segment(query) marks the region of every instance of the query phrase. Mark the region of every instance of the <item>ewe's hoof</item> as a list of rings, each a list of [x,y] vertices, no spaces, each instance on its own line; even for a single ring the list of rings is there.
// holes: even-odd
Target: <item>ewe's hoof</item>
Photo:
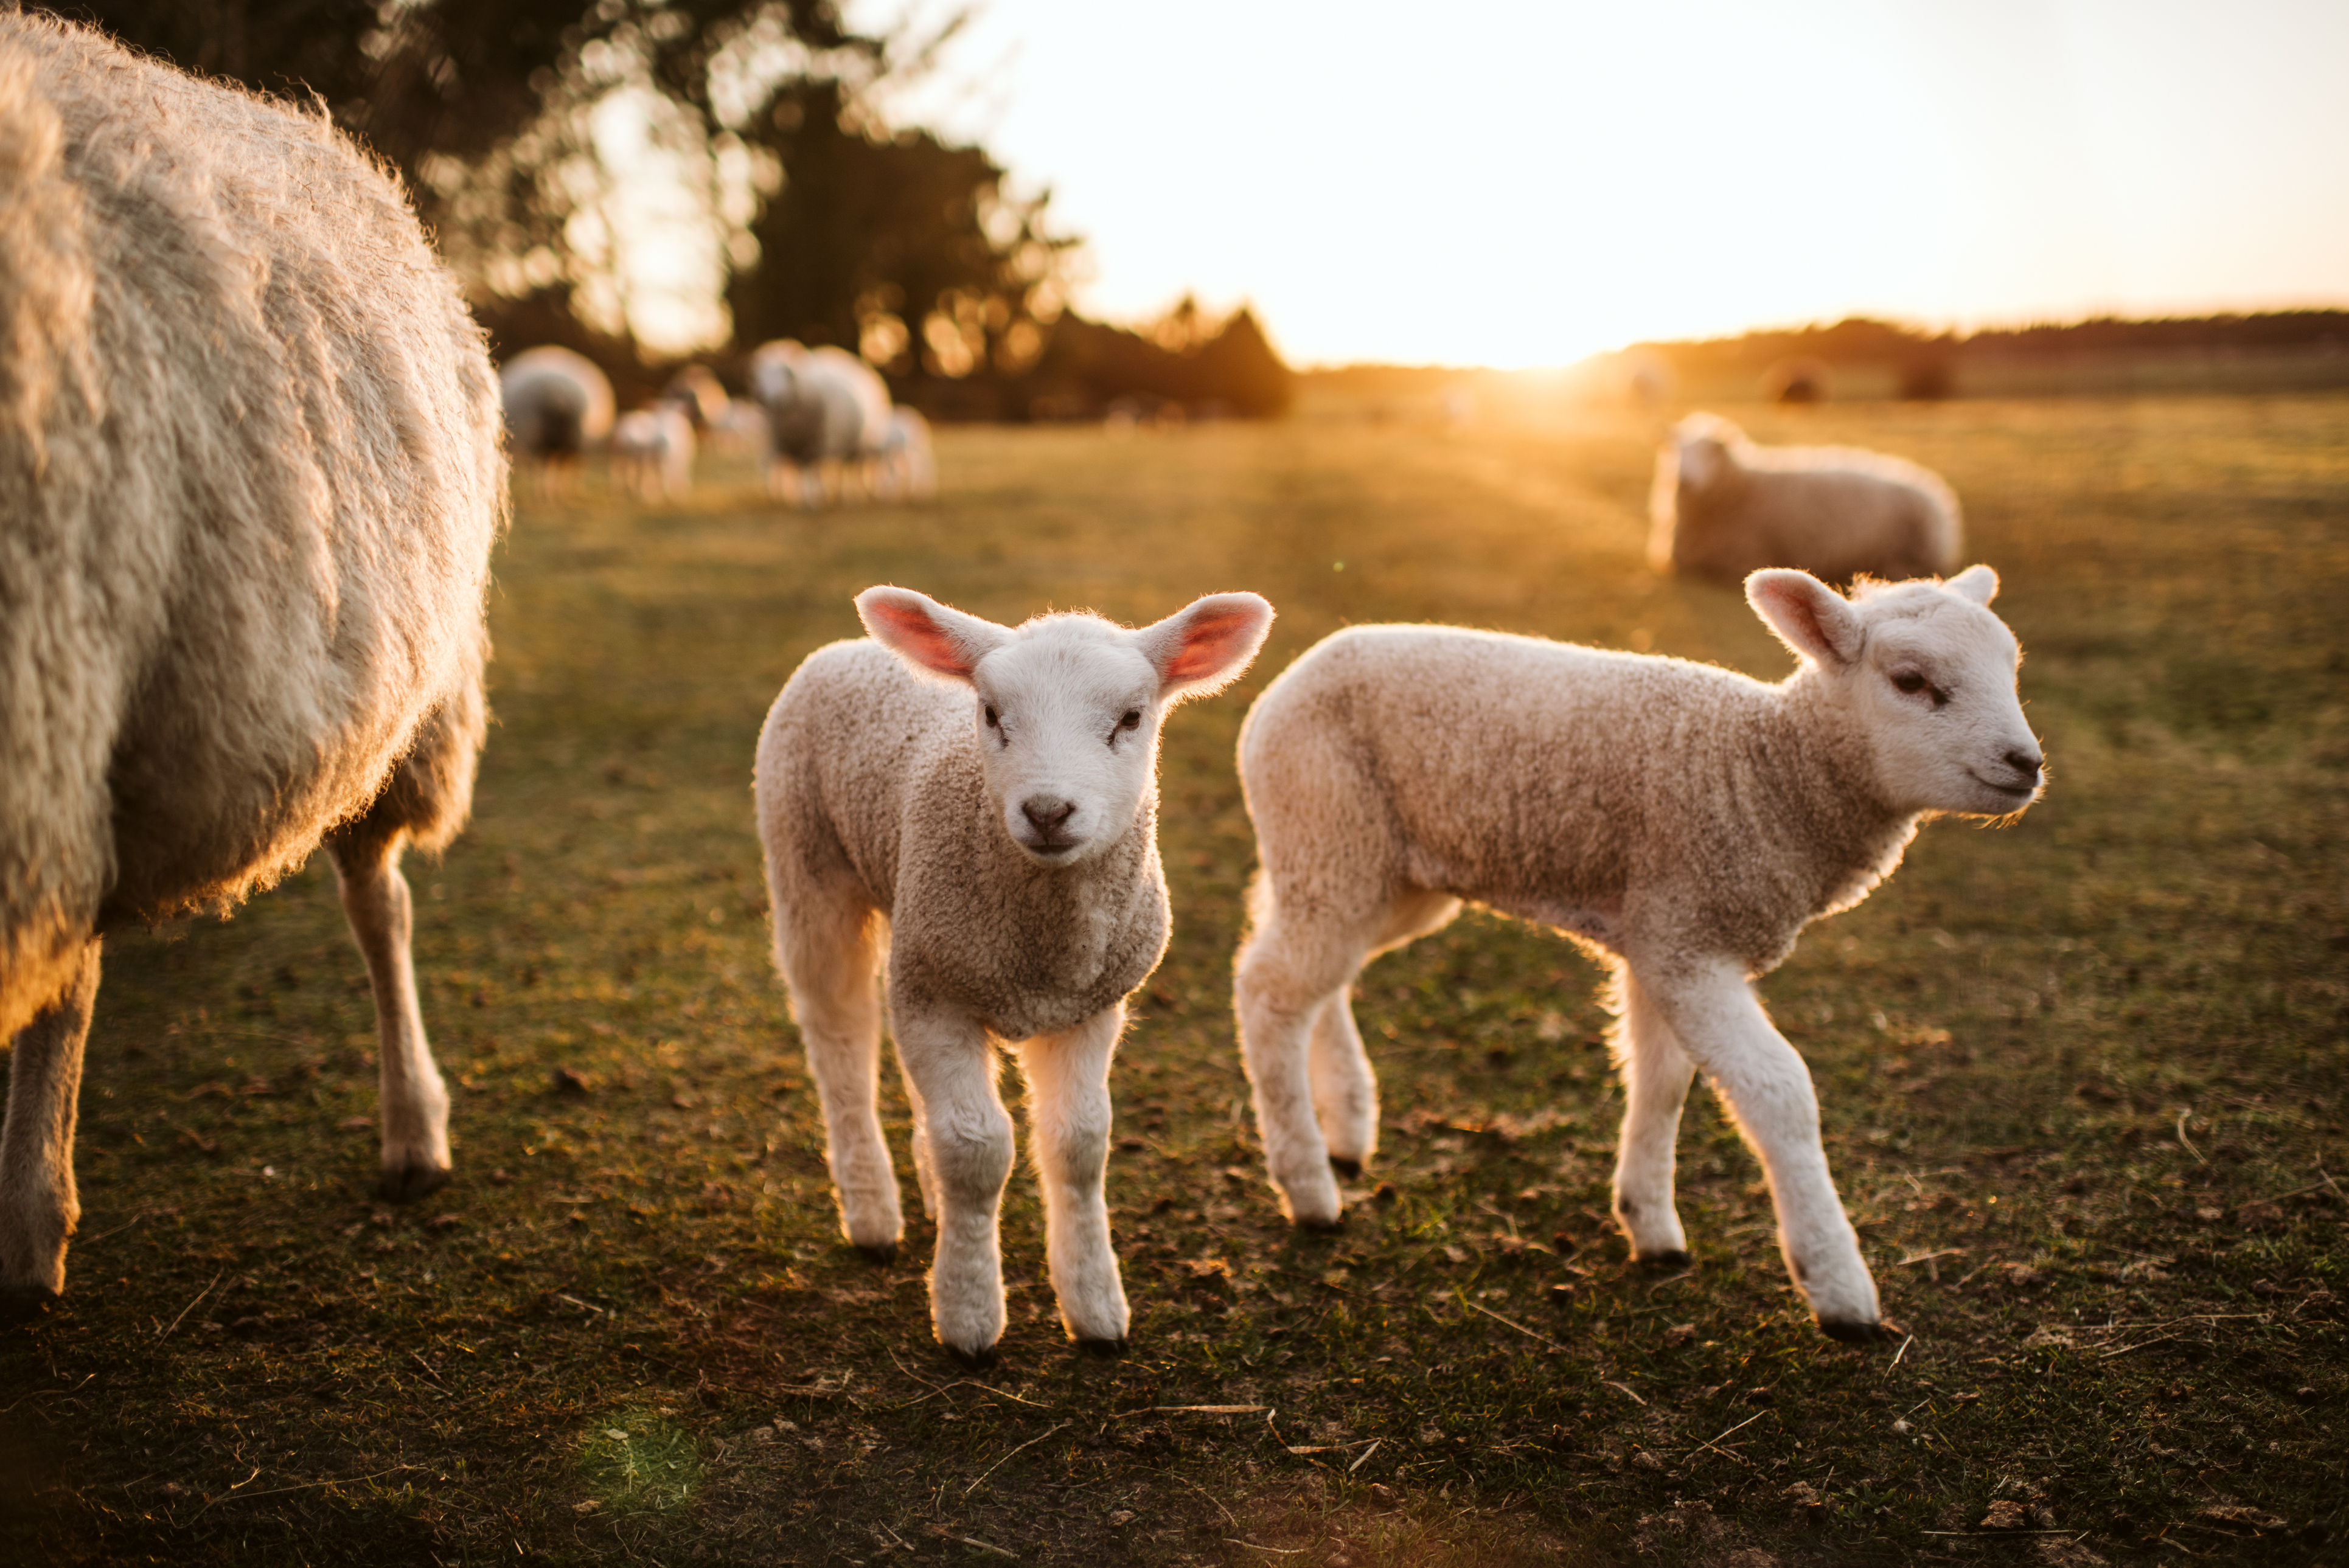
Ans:
[[[1128,1339],[1122,1338],[1079,1338],[1073,1341],[1074,1347],[1081,1355],[1099,1359],[1114,1359],[1122,1357],[1128,1348]]]
[[[412,1202],[435,1191],[447,1182],[451,1168],[418,1162],[384,1167],[378,1187],[378,1195],[388,1202],[398,1203]]]
[[[1361,1161],[1332,1154],[1329,1157],[1328,1161],[1333,1171],[1348,1181],[1359,1180],[1362,1173],[1363,1166]]]
[[[998,1361],[998,1346],[991,1344],[975,1350],[967,1349],[948,1344],[944,1346],[951,1357],[963,1368],[975,1371],[991,1368]]]
[[[867,1261],[877,1265],[888,1265],[895,1263],[898,1246],[894,1242],[872,1244],[856,1243],[854,1248]]]
[[[1640,1267],[1651,1272],[1663,1273],[1684,1270],[1692,1266],[1692,1257],[1687,1251],[1676,1250],[1640,1255],[1636,1260]]]
[[[1817,1325],[1825,1334],[1840,1342],[1857,1345],[1879,1345],[1904,1337],[1906,1330],[1889,1318],[1869,1322],[1849,1320],[1835,1320],[1821,1318]]]
[[[0,1322],[17,1323],[31,1321],[44,1315],[59,1297],[59,1293],[46,1286],[8,1285],[0,1287]]]

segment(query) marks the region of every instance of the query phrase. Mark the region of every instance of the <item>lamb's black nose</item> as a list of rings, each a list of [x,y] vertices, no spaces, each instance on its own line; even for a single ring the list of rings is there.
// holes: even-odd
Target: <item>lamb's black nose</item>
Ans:
[[[1067,821],[1076,809],[1074,802],[1047,795],[1039,795],[1029,799],[1022,803],[1022,813],[1039,831],[1049,835]]]
[[[2003,757],[2005,763],[2016,772],[2025,784],[2036,784],[2043,759],[2039,753],[2018,750],[2009,750]]]

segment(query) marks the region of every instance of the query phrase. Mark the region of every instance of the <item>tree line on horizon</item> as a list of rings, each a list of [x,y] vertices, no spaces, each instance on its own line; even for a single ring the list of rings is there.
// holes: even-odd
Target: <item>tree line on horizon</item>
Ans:
[[[1068,307],[1070,259],[1081,242],[1051,222],[1048,194],[1021,195],[987,150],[886,119],[889,91],[931,71],[965,15],[923,32],[857,33],[831,0],[29,0],[29,7],[91,24],[157,58],[299,103],[316,103],[399,175],[500,354],[546,342],[579,349],[605,367],[625,404],[649,397],[685,358],[711,364],[730,380],[758,344],[781,336],[845,347],[876,365],[899,399],[945,418],[1091,418],[1118,406],[1265,418],[1287,409],[1294,379],[1250,310],[1213,322],[1189,299],[1138,331],[1083,319]],[[596,112],[619,94],[635,94],[651,141],[705,184],[731,340],[683,356],[649,348],[633,326],[616,270],[609,201],[616,177],[598,139]]]

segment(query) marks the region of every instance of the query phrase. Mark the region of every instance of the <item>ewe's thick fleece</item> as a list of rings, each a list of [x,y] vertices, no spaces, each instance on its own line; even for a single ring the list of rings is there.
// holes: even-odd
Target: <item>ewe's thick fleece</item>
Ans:
[[[399,825],[434,847],[462,825],[484,721],[481,690],[488,556],[506,508],[498,389],[477,330],[395,184],[323,120],[180,75],[72,26],[0,14],[0,1038],[9,1037],[61,989],[92,931],[231,904],[302,861],[326,831],[386,795]]]
[[[1651,567],[1659,572],[1677,571],[1737,582],[1757,569],[1800,568],[1826,579],[1847,582],[1862,573],[1893,581],[1954,573],[1962,550],[1961,508],[1948,484],[1930,470],[1899,457],[1847,447],[1757,447],[1728,420],[1701,414],[1682,422],[1674,437],[1693,429],[1722,444],[1722,473],[1702,489],[1682,480],[1677,439],[1668,440],[1659,454],[1651,495]]]

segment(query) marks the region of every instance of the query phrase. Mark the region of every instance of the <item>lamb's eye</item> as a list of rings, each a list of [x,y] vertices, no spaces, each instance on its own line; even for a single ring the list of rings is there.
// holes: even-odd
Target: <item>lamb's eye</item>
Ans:
[[[1119,728],[1128,731],[1138,729],[1142,720],[1142,713],[1138,710],[1130,709],[1123,714],[1119,724]]]
[[[984,708],[984,720],[987,726],[991,728],[998,727],[999,722],[998,711],[992,705],[987,705]]]
[[[1915,672],[1905,672],[1892,677],[1892,683],[1898,690],[1906,695],[1916,695],[1925,690],[1929,684],[1924,676]]]

